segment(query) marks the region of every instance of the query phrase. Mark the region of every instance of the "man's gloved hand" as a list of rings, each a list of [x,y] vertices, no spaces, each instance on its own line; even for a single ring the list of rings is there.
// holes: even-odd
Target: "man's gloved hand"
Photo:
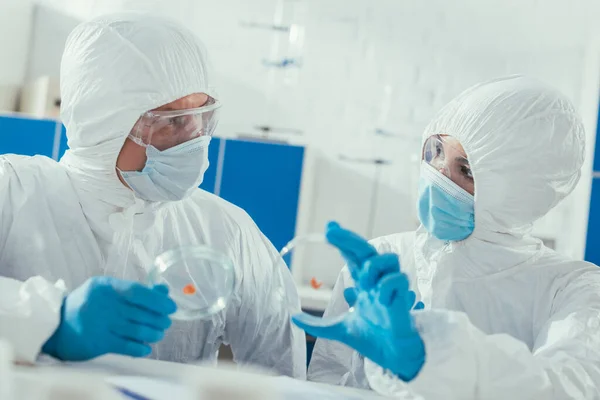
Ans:
[[[418,373],[425,362],[425,349],[423,341],[414,326],[410,310],[424,308],[421,302],[414,305],[416,294],[409,289],[409,283],[406,275],[401,272],[398,257],[394,254],[379,255],[374,247],[361,237],[340,227],[337,223],[328,223],[326,234],[328,241],[339,249],[346,260],[351,274],[356,284],[356,288],[347,288],[344,292],[345,299],[352,308],[345,318],[324,326],[322,319],[304,314],[297,315],[292,318],[295,324],[313,336],[339,341],[354,349],[377,364],[395,374],[404,381],[411,381]]]
[[[110,277],[93,277],[71,293],[64,299],[61,311],[61,321],[57,329],[44,345],[41,351],[64,361],[85,361],[109,353],[113,353],[137,357],[148,356],[151,352],[151,348],[148,344],[160,341],[164,336],[164,331],[171,326],[169,315],[176,311],[176,305],[168,296],[168,287],[161,285],[150,288],[137,282],[125,281]]]

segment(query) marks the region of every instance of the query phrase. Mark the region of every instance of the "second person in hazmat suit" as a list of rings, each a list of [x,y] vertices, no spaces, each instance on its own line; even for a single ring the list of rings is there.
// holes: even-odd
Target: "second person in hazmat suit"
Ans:
[[[570,259],[544,246],[542,241],[531,235],[532,224],[570,194],[579,180],[584,157],[584,128],[570,101],[554,89],[532,79],[516,76],[479,84],[458,96],[435,117],[424,133],[418,211],[421,226],[416,231],[391,235],[368,242],[334,224],[327,231],[329,241],[339,247],[349,263],[340,275],[325,315],[335,316],[348,310],[348,303],[357,306],[341,321],[324,327],[304,315],[294,318],[307,332],[318,337],[309,370],[309,380],[373,389],[386,395],[423,399],[600,399],[600,269],[591,263]]]
[[[68,38],[61,65],[61,117],[67,129],[69,149],[59,163],[43,157],[0,156],[0,336],[11,341],[20,360],[33,362],[41,350],[63,360],[85,360],[108,352],[139,356],[148,355],[153,342],[153,358],[179,362],[215,361],[221,343],[230,344],[235,362],[259,365],[293,377],[305,378],[305,341],[303,332],[291,324],[288,310],[300,304],[290,272],[283,267],[273,272],[276,250],[242,209],[198,188],[208,164],[207,149],[218,117],[219,101],[213,89],[203,46],[191,32],[172,22],[148,15],[127,13],[100,17],[78,26]],[[169,318],[176,308],[163,286],[150,289],[142,285],[154,257],[177,246],[207,245],[233,260],[237,280],[232,299],[225,309],[207,321],[174,321],[172,327]]]

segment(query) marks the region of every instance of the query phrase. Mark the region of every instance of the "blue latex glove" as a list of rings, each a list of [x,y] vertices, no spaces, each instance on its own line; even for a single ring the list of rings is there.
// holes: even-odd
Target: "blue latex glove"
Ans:
[[[176,311],[176,305],[168,296],[168,287],[161,285],[150,288],[136,282],[125,281],[110,277],[93,277],[66,297],[61,308],[61,321],[57,329],[44,345],[41,351],[64,361],[85,361],[109,353],[113,353],[137,357],[148,356],[151,352],[151,348],[148,344],[160,341],[164,336],[164,331],[171,326],[169,315]]]
[[[347,288],[344,292],[344,296],[349,305],[354,307],[343,319],[324,327],[321,318],[300,314],[292,317],[294,323],[313,336],[342,342],[379,365],[395,374],[404,381],[411,381],[418,373],[425,362],[425,349],[423,341],[414,326],[410,312],[412,308],[419,309],[424,308],[421,302],[414,305],[416,294],[409,290],[409,279],[401,272],[398,257],[394,254],[379,255],[374,247],[361,237],[340,227],[337,223],[330,223],[327,227],[326,235],[329,242],[337,247],[347,261],[349,270],[356,284],[356,288]]]

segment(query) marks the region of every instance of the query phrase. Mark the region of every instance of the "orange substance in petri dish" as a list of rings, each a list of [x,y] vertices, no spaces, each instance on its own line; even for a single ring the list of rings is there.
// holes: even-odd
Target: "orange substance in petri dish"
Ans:
[[[187,295],[191,295],[195,293],[196,291],[195,287],[192,283],[188,284],[182,289],[183,293]]]
[[[323,284],[322,282],[318,282],[314,276],[312,279],[311,277],[310,283],[313,289],[319,289],[322,285]]]

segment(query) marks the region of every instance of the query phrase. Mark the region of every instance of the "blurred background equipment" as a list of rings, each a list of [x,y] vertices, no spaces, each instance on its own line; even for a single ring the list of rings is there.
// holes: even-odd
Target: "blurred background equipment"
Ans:
[[[42,76],[24,85],[21,91],[19,106],[19,111],[26,114],[41,118],[46,117],[55,118],[59,118],[61,101],[60,94],[59,80],[48,76]]]

